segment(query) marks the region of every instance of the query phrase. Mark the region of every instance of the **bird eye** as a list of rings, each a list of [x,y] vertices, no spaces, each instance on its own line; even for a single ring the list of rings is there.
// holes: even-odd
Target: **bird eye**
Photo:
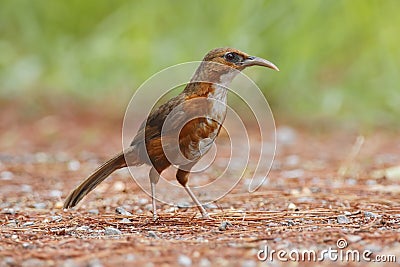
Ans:
[[[237,54],[232,52],[228,52],[230,53],[226,53],[224,56],[224,58],[228,61],[232,62],[236,62],[238,58]]]

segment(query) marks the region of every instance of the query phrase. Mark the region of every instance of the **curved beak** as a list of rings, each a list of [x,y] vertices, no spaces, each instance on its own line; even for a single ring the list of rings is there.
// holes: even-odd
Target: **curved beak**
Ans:
[[[279,68],[271,62],[265,59],[258,57],[252,56],[250,56],[244,60],[242,64],[242,66],[246,67],[253,66],[261,66],[273,69],[274,70],[279,71]]]

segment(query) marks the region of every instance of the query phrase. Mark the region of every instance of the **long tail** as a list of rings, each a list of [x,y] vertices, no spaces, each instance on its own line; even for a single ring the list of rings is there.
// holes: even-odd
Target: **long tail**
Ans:
[[[92,174],[86,179],[70,193],[64,203],[64,209],[70,208],[75,206],[81,199],[94,189],[112,173],[118,169],[122,168],[127,166],[123,151],[102,165]]]

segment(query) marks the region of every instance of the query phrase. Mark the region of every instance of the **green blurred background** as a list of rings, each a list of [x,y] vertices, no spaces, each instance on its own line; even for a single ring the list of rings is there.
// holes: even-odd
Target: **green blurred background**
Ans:
[[[259,67],[245,71],[262,89],[277,117],[301,123],[317,122],[374,127],[398,128],[400,112],[400,1],[377,0],[237,1],[139,1],[71,0],[67,1],[37,0],[0,0],[0,103],[22,102],[29,107],[39,106],[48,100],[57,103],[58,99],[68,98],[88,106],[109,101],[102,112],[114,109],[122,112],[136,88],[154,73],[174,64],[201,59],[208,50],[222,46],[231,46],[268,59],[277,64],[281,68],[281,73],[267,72]]]

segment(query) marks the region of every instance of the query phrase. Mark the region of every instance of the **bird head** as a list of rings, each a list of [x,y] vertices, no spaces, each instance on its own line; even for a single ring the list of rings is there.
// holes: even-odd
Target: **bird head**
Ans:
[[[265,59],[258,57],[249,55],[243,52],[233,48],[216,48],[207,53],[203,60],[207,62],[213,62],[221,64],[240,71],[250,66],[261,66],[273,69],[279,71],[278,67],[277,67],[272,63]]]
[[[279,69],[272,63],[265,59],[258,57],[249,55],[243,52],[233,48],[216,48],[207,53],[203,59],[202,62],[194,75],[191,81],[207,81],[213,83],[218,83],[227,86],[239,72],[250,66],[261,66],[273,69],[279,72]]]

